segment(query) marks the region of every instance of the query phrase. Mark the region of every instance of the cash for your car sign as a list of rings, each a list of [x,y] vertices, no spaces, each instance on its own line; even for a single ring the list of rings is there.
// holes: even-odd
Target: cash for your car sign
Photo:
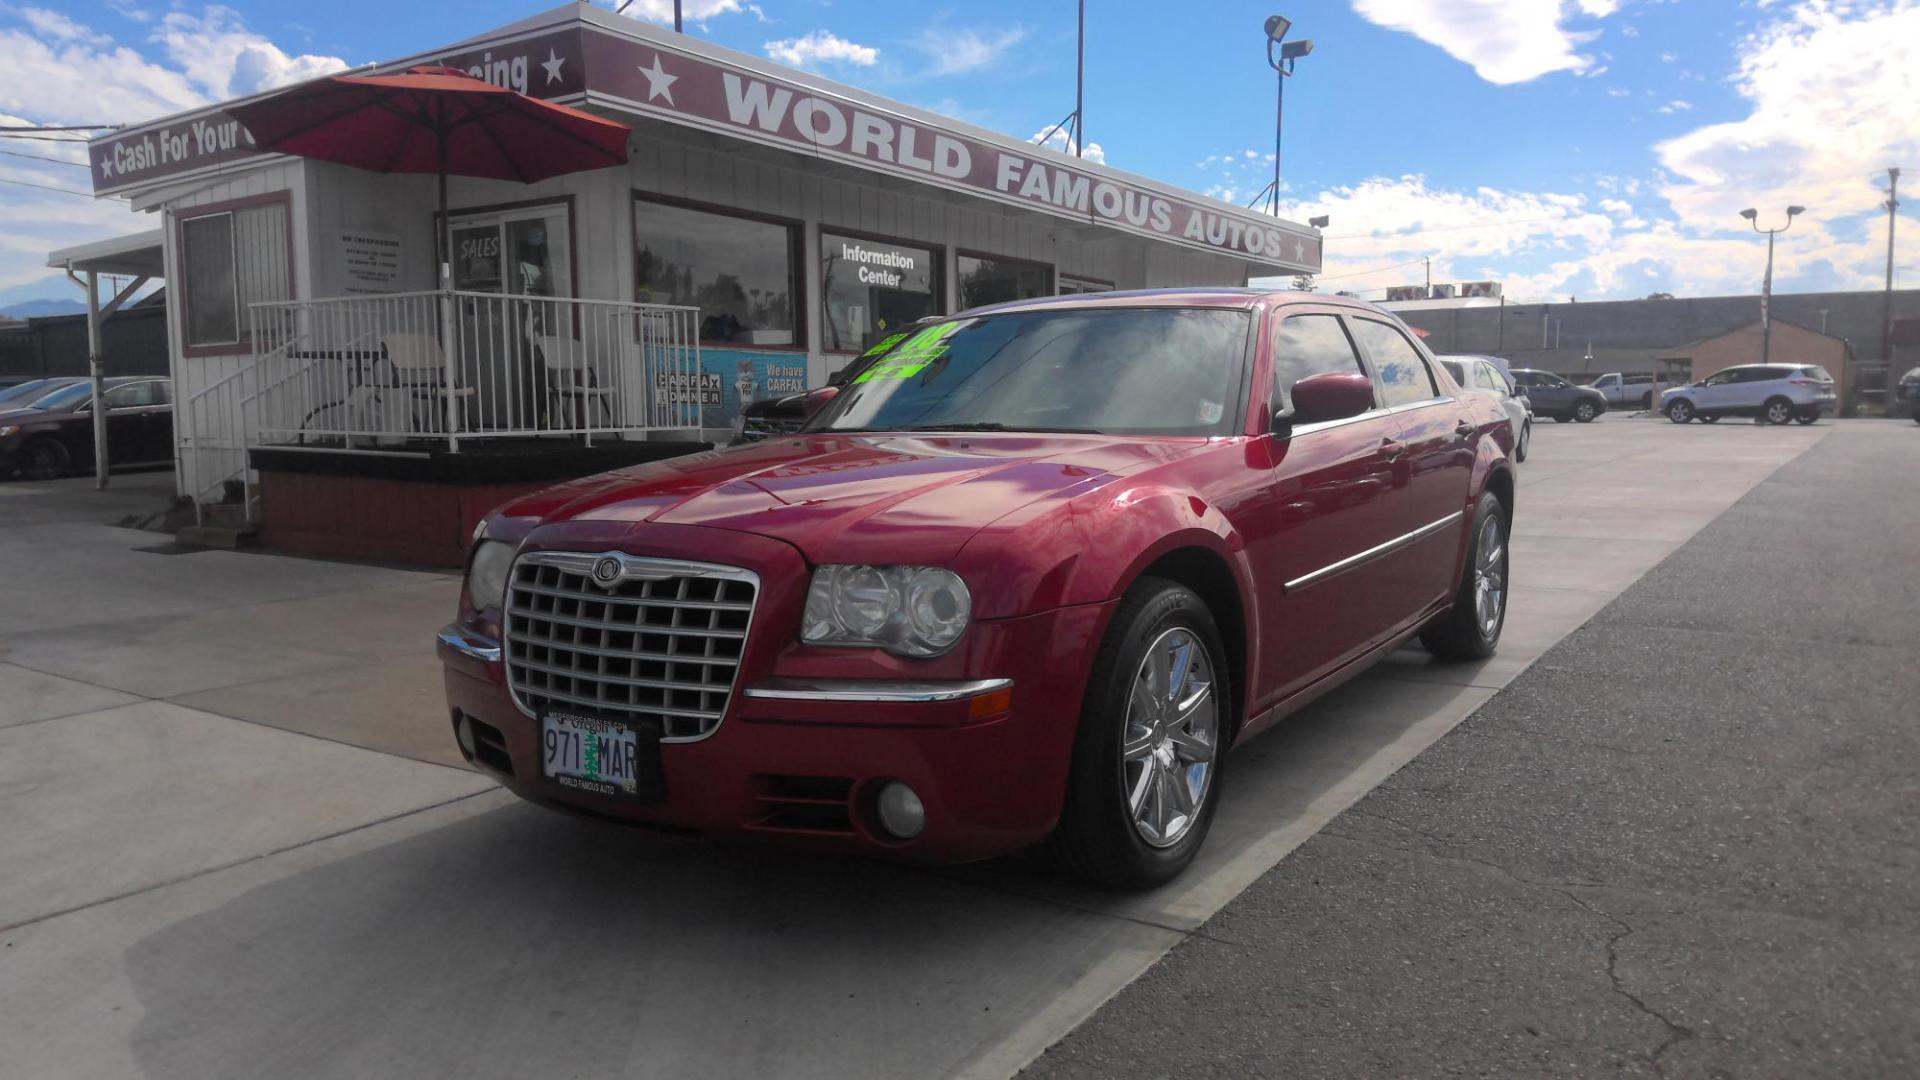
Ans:
[[[663,370],[656,373],[656,390],[661,401],[670,404],[698,404],[701,408],[702,426],[713,430],[730,427],[743,407],[756,401],[801,393],[809,389],[807,357],[800,353],[771,353],[707,346],[701,349],[701,369],[679,376]]]

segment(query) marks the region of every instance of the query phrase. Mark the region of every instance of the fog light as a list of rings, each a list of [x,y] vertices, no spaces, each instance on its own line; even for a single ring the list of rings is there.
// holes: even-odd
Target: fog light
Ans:
[[[475,737],[469,720],[464,714],[460,714],[456,726],[456,738],[465,759],[470,762],[474,760],[476,749]]]
[[[919,796],[906,784],[896,781],[889,781],[881,789],[877,802],[877,810],[881,825],[887,832],[900,839],[912,839],[921,833],[925,824],[925,809]]]

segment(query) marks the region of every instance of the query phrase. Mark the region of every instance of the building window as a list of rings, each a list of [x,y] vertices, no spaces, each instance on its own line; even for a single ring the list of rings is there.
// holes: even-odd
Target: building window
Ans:
[[[699,307],[701,340],[714,343],[793,347],[801,342],[796,304],[797,232],[791,225],[723,214],[637,198],[635,202],[636,301]]]
[[[960,254],[957,264],[960,288],[960,305],[963,309],[1004,302],[1052,295],[1051,285],[1052,271],[1047,265],[1003,258]]]
[[[180,226],[180,259],[183,278],[185,343],[192,348],[243,343],[248,333],[248,309],[254,303],[286,300],[290,297],[285,204],[279,202],[182,219]]]
[[[885,241],[821,231],[822,297],[825,318],[823,346],[832,351],[862,351],[888,334],[941,311],[937,255],[932,250]]]
[[[1112,283],[1093,279],[1077,277],[1062,274],[1058,277],[1057,295],[1070,295],[1109,292],[1115,290]]]

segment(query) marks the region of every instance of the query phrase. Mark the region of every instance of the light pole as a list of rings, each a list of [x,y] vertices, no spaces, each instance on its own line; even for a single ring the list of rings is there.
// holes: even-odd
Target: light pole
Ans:
[[[1264,29],[1267,40],[1267,61],[1277,74],[1275,144],[1273,178],[1267,188],[1248,205],[1258,204],[1262,195],[1268,196],[1269,211],[1277,216],[1280,185],[1284,95],[1285,80],[1292,75],[1298,59],[1307,55],[1313,50],[1314,44],[1310,39],[1288,42],[1283,41],[1291,26],[1291,21],[1284,16],[1274,15],[1265,20]],[[1279,46],[1278,56],[1275,55],[1275,46]]]
[[[1757,222],[1757,209],[1749,208],[1741,211],[1741,216],[1749,221],[1757,233],[1764,233],[1768,239],[1768,256],[1766,273],[1764,279],[1761,311],[1762,317],[1763,343],[1762,364],[1769,362],[1771,328],[1770,303],[1773,274],[1775,237],[1790,228],[1794,218],[1806,209],[1801,206],[1794,205],[1787,207],[1787,223],[1776,229],[1762,229]]]

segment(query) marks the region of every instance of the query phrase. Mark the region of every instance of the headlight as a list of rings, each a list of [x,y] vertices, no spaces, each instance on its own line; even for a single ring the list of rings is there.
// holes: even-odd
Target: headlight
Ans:
[[[802,642],[819,645],[876,646],[900,656],[927,657],[944,653],[958,641],[970,621],[971,597],[965,582],[953,572],[936,567],[831,565],[818,568],[812,578],[802,630]]]
[[[467,574],[467,589],[470,602],[477,611],[497,610],[502,609],[508,574],[515,550],[514,545],[497,541],[481,541],[475,551]]]
[[[16,425],[0,425],[0,437],[5,437],[13,435],[20,431],[20,427]]]

